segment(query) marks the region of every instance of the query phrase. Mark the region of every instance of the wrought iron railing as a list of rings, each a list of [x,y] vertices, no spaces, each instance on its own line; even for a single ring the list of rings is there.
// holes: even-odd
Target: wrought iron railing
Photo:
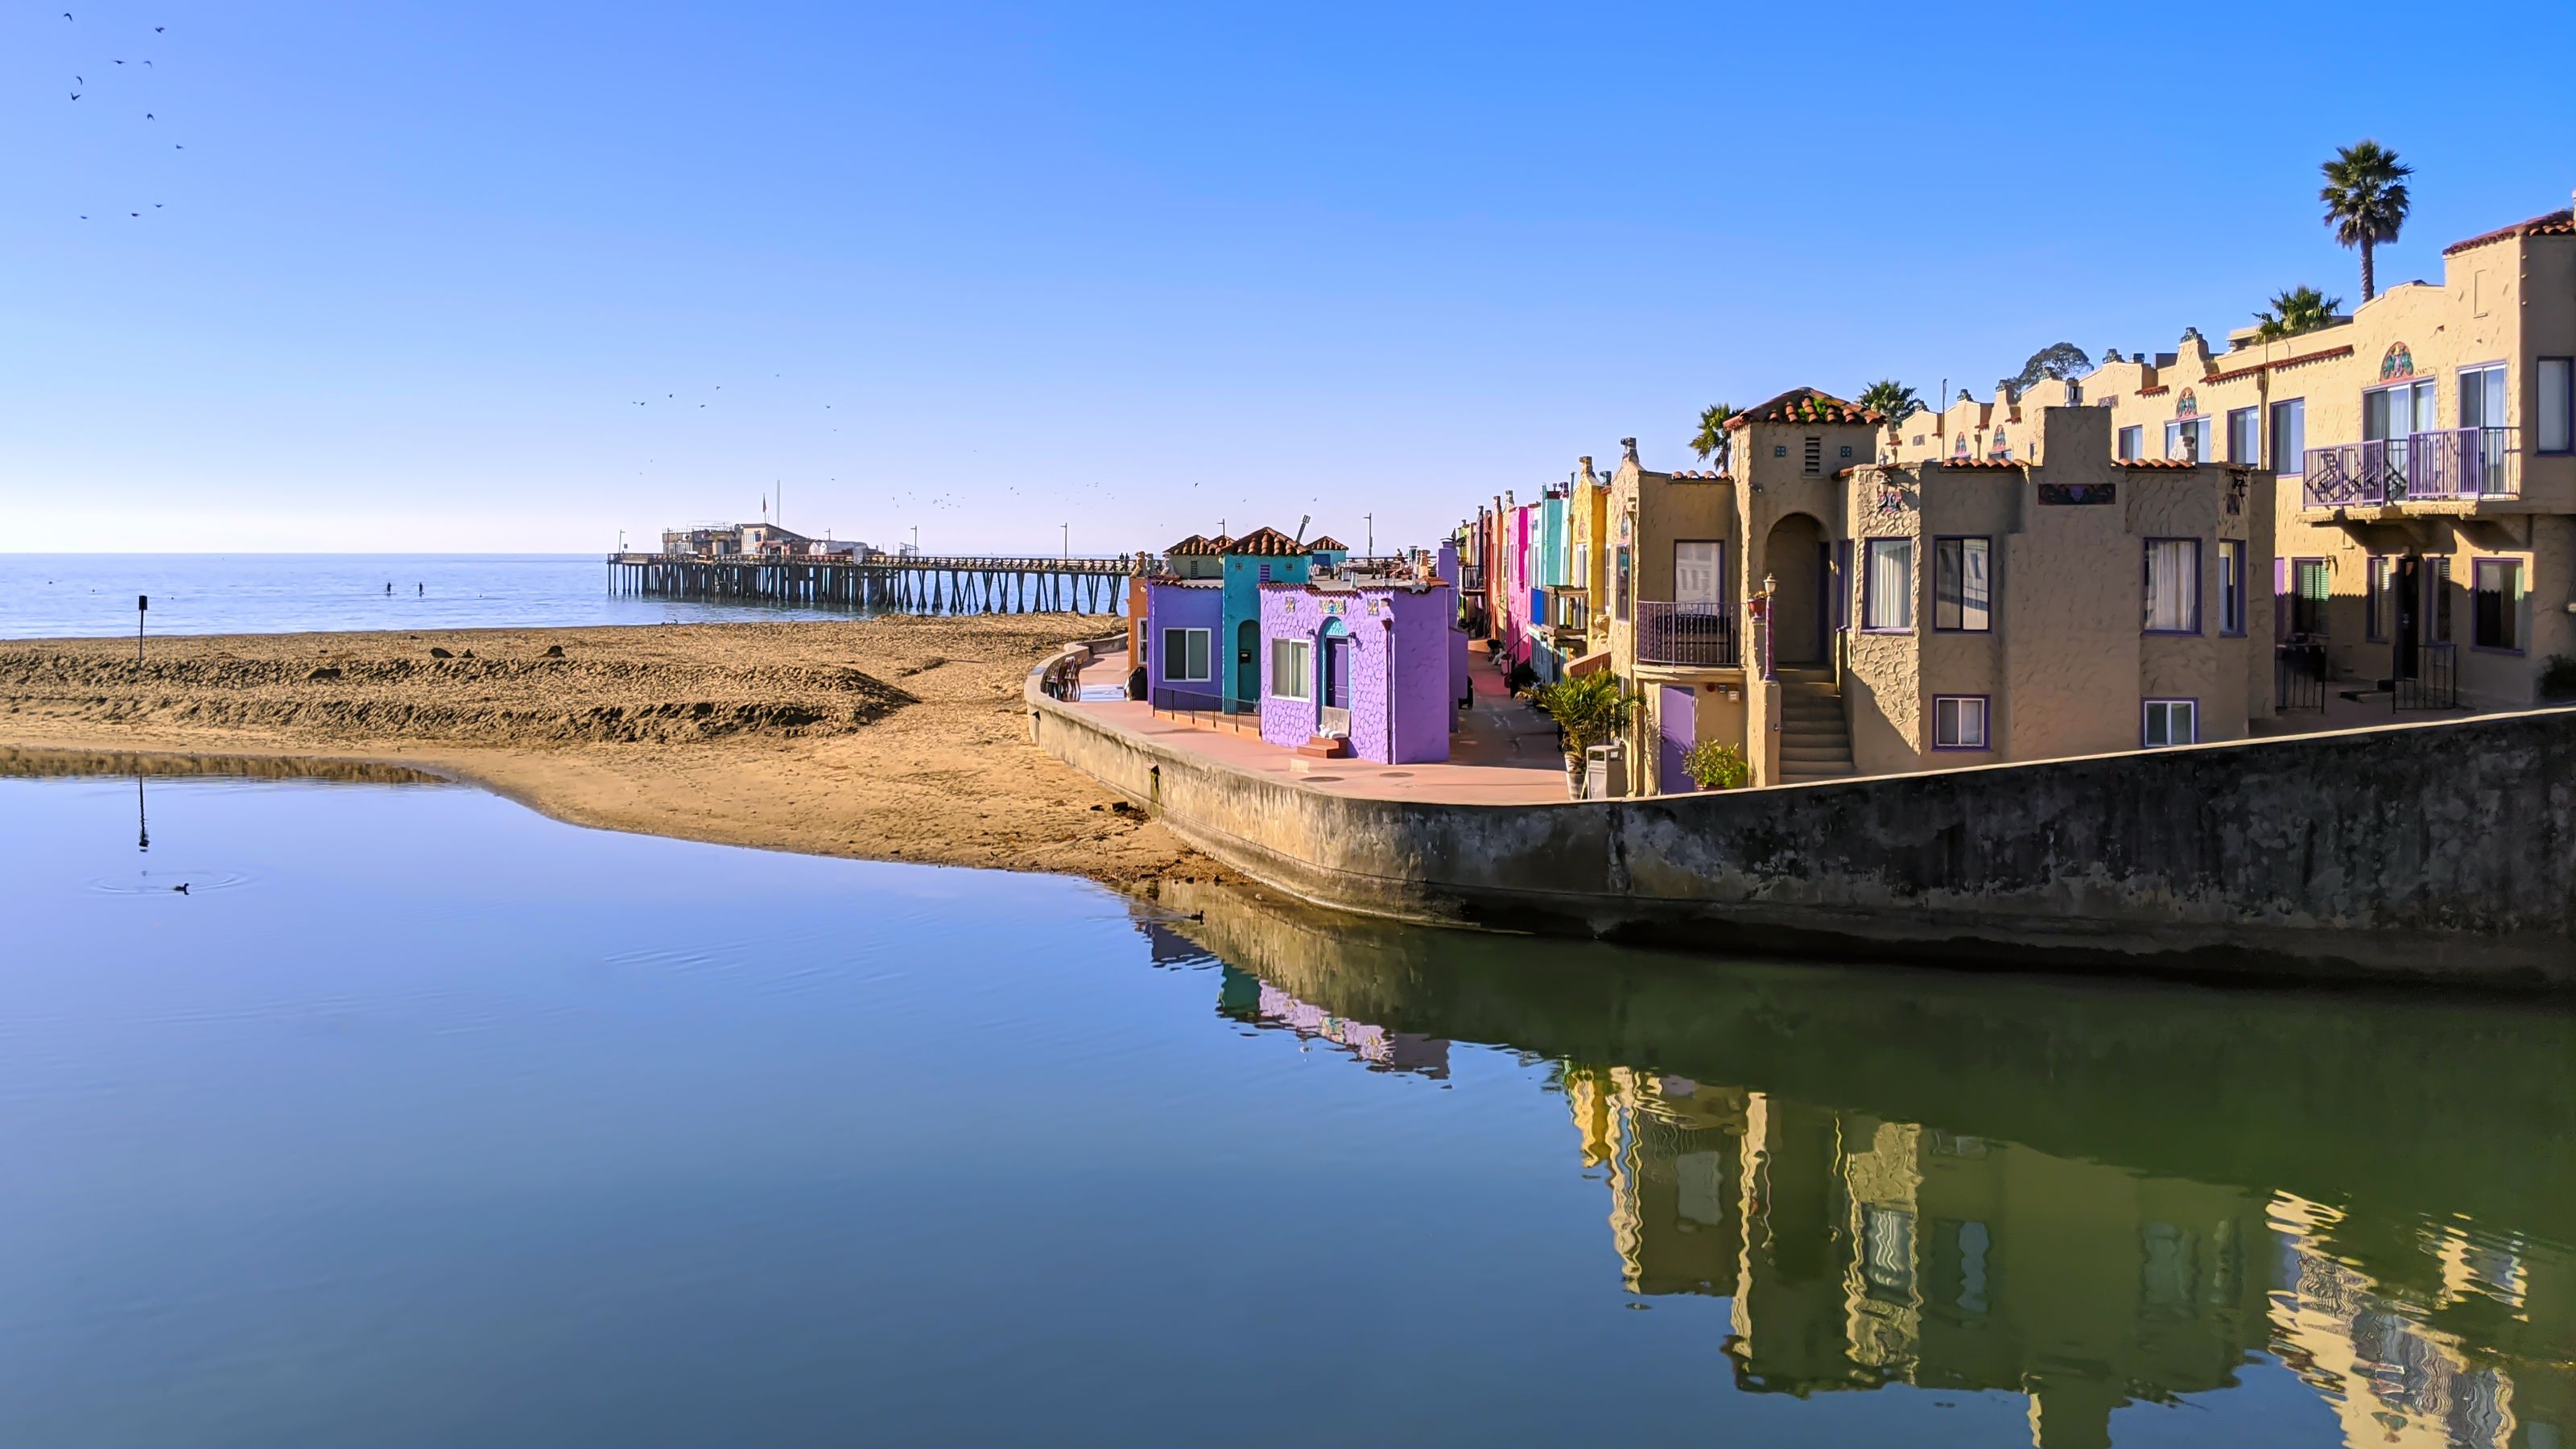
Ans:
[[[2414,433],[2406,437],[2312,448],[2304,451],[2302,497],[2307,507],[2375,506],[2416,501],[2440,501],[2515,496],[2519,488],[2519,454],[2513,429],[2502,427],[2466,427]]]
[[[1551,586],[1547,589],[1550,599],[1549,616],[1555,629],[1576,634],[1587,634],[1590,627],[1589,596],[1580,586]]]
[[[1227,701],[1213,683],[1203,686],[1161,684],[1149,688],[1150,707],[1159,711],[1226,713]]]
[[[2454,644],[2426,642],[2414,645],[2413,676],[2401,676],[2392,662],[2392,711],[2457,708],[2456,656]]]
[[[1634,603],[1635,656],[1641,663],[1728,668],[1741,665],[1739,632],[1732,609],[1725,604],[1685,603],[1639,600]]]
[[[2326,643],[2320,640],[2277,644],[2275,648],[2275,708],[2279,711],[2323,711],[2328,663]]]

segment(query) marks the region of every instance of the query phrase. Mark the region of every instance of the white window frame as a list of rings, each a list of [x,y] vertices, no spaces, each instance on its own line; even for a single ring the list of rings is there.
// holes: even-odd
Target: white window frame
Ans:
[[[1271,697],[1295,702],[1311,702],[1314,697],[1314,646],[1308,639],[1274,638],[1270,642],[1269,674],[1268,683]],[[1282,687],[1282,680],[1293,678],[1299,687],[1295,693]],[[1284,666],[1293,660],[1293,669]]]
[[[1171,625],[1162,630],[1164,677],[1167,683],[1207,683],[1214,681],[1213,629]],[[1190,647],[1192,636],[1199,642],[1200,672],[1189,674]],[[1181,636],[1177,653],[1177,670],[1175,666],[1174,636]]]
[[[1991,707],[1988,696],[1970,695],[1935,695],[1933,701],[1934,736],[1933,748],[1940,750],[1978,751],[1991,749],[1990,721]],[[1973,705],[1974,730],[1966,729]]]
[[[1677,540],[1673,546],[1674,586],[1674,603],[1710,607],[1722,605],[1725,599],[1725,540]],[[1695,591],[1685,586],[1685,578],[1692,573],[1703,571],[1705,587]],[[1694,561],[1686,564],[1686,550]]]
[[[2197,700],[2189,698],[2162,698],[2142,700],[2141,748],[2164,748],[2197,743]],[[2173,738],[2177,721],[2185,725],[2186,738]],[[2160,728],[2165,738],[2157,739]]]

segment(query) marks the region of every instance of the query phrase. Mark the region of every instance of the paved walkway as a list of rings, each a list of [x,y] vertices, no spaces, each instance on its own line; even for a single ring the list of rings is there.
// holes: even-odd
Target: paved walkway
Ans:
[[[1453,736],[1449,763],[1388,765],[1356,759],[1316,759],[1264,741],[1256,734],[1241,734],[1156,716],[1145,702],[1108,697],[1123,690],[1129,667],[1123,650],[1105,655],[1083,671],[1081,709],[1095,712],[1164,747],[1189,752],[1232,767],[1334,793],[1370,798],[1499,805],[1562,802],[1568,799],[1564,766],[1553,724],[1527,704],[1510,696],[1499,674],[1480,654],[1470,659],[1475,702]]]

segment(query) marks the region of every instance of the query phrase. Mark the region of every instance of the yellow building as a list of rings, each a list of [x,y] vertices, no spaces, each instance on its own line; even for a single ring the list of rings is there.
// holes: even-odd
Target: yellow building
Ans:
[[[2325,327],[2274,341],[2242,328],[2217,352],[2193,329],[2172,353],[2107,363],[2084,377],[1917,413],[1894,425],[1894,455],[1904,461],[2040,456],[2030,421],[2050,407],[2079,404],[2107,412],[2111,452],[2121,457],[2213,461],[2270,469],[2278,478],[2276,589],[2290,601],[2277,620],[2278,642],[2321,655],[2333,677],[2408,702],[2508,709],[2534,702],[2540,673],[2553,655],[2576,655],[2576,373],[2576,220],[2564,209],[2449,246],[2440,280],[2400,283]]]
[[[1610,482],[1612,664],[1644,697],[1632,743],[1640,794],[1689,790],[1681,756],[1698,741],[1719,740],[1743,751],[1756,786],[2243,738],[2273,712],[2272,479],[2259,469],[2163,460],[2114,464],[2102,409],[2028,409],[2028,446],[2054,440],[2054,456],[1881,462],[1880,418],[1805,388],[1738,415],[1718,471],[1655,473],[1630,456]]]

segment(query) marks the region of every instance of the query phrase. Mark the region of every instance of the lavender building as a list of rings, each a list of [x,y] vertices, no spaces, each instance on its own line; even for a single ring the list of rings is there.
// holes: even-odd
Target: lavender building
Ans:
[[[1328,580],[1264,585],[1259,592],[1263,690],[1260,708],[1262,738],[1293,749],[1325,736],[1346,740],[1351,753],[1362,759],[1390,763],[1446,762],[1453,711],[1452,660],[1457,604],[1454,586],[1444,579],[1419,583]]]

